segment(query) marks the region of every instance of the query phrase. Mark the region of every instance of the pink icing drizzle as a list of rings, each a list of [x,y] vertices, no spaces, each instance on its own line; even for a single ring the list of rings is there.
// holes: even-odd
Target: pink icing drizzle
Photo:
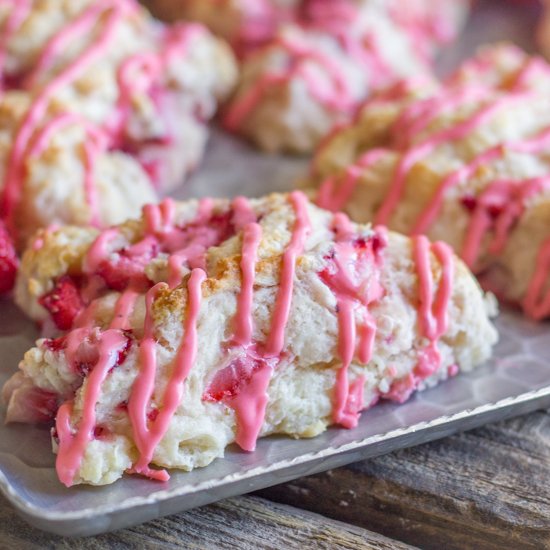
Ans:
[[[365,153],[353,164],[345,170],[342,181],[335,190],[335,177],[328,177],[320,186],[317,198],[317,202],[320,207],[325,208],[333,212],[341,210],[350,200],[359,179],[366,169],[377,163],[389,151],[381,149],[373,149]]]
[[[251,344],[252,340],[253,323],[252,316],[253,291],[258,250],[262,235],[261,226],[256,223],[248,223],[243,230],[243,239],[241,263],[242,280],[240,293],[238,297],[237,313],[235,317],[235,329],[233,338],[236,344],[245,348]]]
[[[373,316],[369,311],[369,305],[379,300],[384,292],[379,280],[379,259],[371,248],[365,247],[364,254],[358,255],[353,243],[354,231],[349,219],[343,214],[339,213],[334,216],[334,226],[336,237],[334,264],[336,268],[335,273],[322,272],[322,277],[336,296],[339,328],[338,349],[342,364],[336,375],[333,415],[333,421],[347,428],[355,428],[359,419],[359,412],[363,409],[362,390],[356,386],[360,383],[356,380],[350,388],[348,377],[348,371],[356,352],[357,331],[355,313],[358,305],[364,309],[363,316],[364,320],[361,328],[359,348],[359,358],[362,364],[370,363],[373,353],[376,331],[376,324]],[[369,286],[365,289],[364,274],[357,273],[361,266],[369,265],[373,271],[369,278]],[[355,265],[355,274],[350,269],[351,265]]]
[[[475,262],[478,257],[483,238],[490,228],[494,226],[494,236],[488,248],[491,254],[500,254],[505,246],[510,232],[514,224],[523,214],[526,202],[532,197],[550,189],[550,178],[546,176],[523,181],[511,180],[496,180],[485,189],[476,200],[476,205],[472,215],[463,246],[461,256],[465,263],[470,267],[474,266]]]
[[[404,154],[397,167],[389,191],[376,215],[375,220],[377,224],[387,224],[391,215],[400,201],[407,176],[410,171],[415,164],[433,152],[434,149],[444,143],[461,139],[493,117],[496,113],[515,103],[527,101],[531,94],[525,93],[509,96],[504,96],[488,105],[484,106],[468,119],[452,127],[444,129],[417,145],[412,147]]]
[[[21,183],[23,166],[26,150],[35,128],[46,113],[51,99],[60,89],[75,79],[92,63],[105,53],[111,41],[122,12],[120,8],[113,8],[106,21],[100,36],[81,56],[72,62],[45,86],[38,94],[25,116],[14,138],[14,142],[11,150],[7,165],[2,201],[3,211],[6,217],[6,222],[11,231],[16,232],[13,217],[14,209],[19,202],[22,190]],[[96,8],[92,6],[90,10],[94,12]],[[69,32],[66,28],[65,32]]]
[[[307,199],[302,192],[292,192],[289,197],[295,210],[296,220],[290,242],[283,255],[279,291],[277,295],[271,328],[266,345],[266,355],[274,357],[280,355],[284,345],[284,333],[289,315],[294,283],[294,277],[297,257],[302,253],[306,240],[311,228],[307,210]]]
[[[153,86],[166,71],[172,62],[177,62],[184,58],[190,44],[204,34],[204,29],[199,25],[190,23],[183,25],[175,25],[164,33],[164,46],[160,51],[135,54],[124,61],[119,68],[117,78],[119,89],[119,97],[117,107],[117,117],[109,130],[115,140],[117,136],[121,136],[129,117],[132,106],[132,99],[137,92],[150,94]]]
[[[64,403],[58,410],[56,421],[56,427],[59,438],[59,448],[56,463],[56,471],[61,482],[67,486],[72,485],[88,443],[92,439],[96,416],[95,408],[100,396],[100,388],[109,371],[113,367],[118,351],[126,345],[126,339],[119,331],[107,330],[101,336],[97,345],[99,352],[99,359],[88,377],[84,391],[82,417],[75,434],[70,420],[74,406],[72,402]],[[69,350],[66,357],[70,357]]]
[[[224,118],[224,124],[229,131],[236,131],[243,121],[256,107],[271,87],[285,84],[294,78],[300,77],[306,84],[308,91],[314,99],[331,110],[348,110],[354,106],[355,102],[345,76],[338,64],[333,61],[331,57],[296,40],[285,37],[279,37],[274,44],[287,51],[289,56],[289,67],[283,71],[267,73],[259,79],[243,96],[231,105]],[[317,75],[311,70],[309,63],[313,62],[324,67],[331,83],[331,89],[327,90],[326,86],[321,84]]]
[[[427,237],[421,235],[413,237],[413,256],[417,271],[419,290],[418,321],[421,335],[429,341],[428,346],[419,352],[419,359],[414,371],[403,378],[393,383],[390,391],[383,396],[401,403],[407,400],[420,382],[437,372],[441,366],[441,357],[438,347],[438,342],[448,329],[448,311],[452,290],[454,274],[454,263],[452,251],[449,246],[442,242],[436,242],[431,245]],[[430,249],[441,264],[441,276],[439,285],[434,299],[434,284],[430,261]]]
[[[236,442],[243,450],[253,451],[265,418],[265,412],[268,401],[267,390],[274,368],[282,359],[281,355],[284,345],[284,333],[289,318],[297,257],[302,253],[311,226],[307,212],[307,199],[302,192],[292,192],[289,197],[295,211],[296,218],[289,244],[283,254],[279,287],[274,307],[268,339],[264,346],[253,342],[252,337],[253,325],[252,306],[254,275],[261,234],[255,224],[246,226],[243,238],[243,248],[241,264],[242,274],[242,286],[234,322],[235,328],[233,343],[237,345],[237,356],[232,363],[239,362],[251,372],[249,379],[239,385],[237,393],[224,399],[225,403],[235,410],[237,422]]]
[[[166,387],[158,414],[155,419],[148,422],[147,416],[148,408],[154,389],[156,365],[154,330],[151,309],[154,294],[148,294],[147,308],[146,333],[142,343],[141,367],[133,386],[128,405],[128,409],[133,429],[134,439],[141,455],[133,467],[133,471],[161,481],[169,479],[168,473],[164,470],[158,471],[149,468],[155,449],[165,434],[172,418],[182,399],[185,381],[195,361],[197,352],[197,325],[202,299],[201,286],[207,276],[202,269],[194,269],[188,280],[188,310],[185,316],[183,341],[174,361],[172,373]]]
[[[265,347],[261,354],[263,361],[261,368],[252,376],[251,381],[245,387],[230,403],[236,412],[238,420],[238,431],[236,441],[244,450],[251,451],[255,449],[257,439],[264,421],[267,402],[267,389],[273,370],[273,360],[280,361],[284,343],[284,334],[289,316],[294,284],[294,279],[297,256],[303,252],[306,239],[311,227],[307,211],[307,199],[302,192],[293,192],[289,197],[295,211],[296,219],[290,241],[283,255],[279,287],[273,313],[271,327]]]

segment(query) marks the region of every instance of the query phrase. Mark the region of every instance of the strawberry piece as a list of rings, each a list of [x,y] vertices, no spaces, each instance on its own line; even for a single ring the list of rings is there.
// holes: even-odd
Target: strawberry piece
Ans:
[[[13,242],[4,224],[0,222],[0,295],[8,292],[14,287],[18,264],[18,259]]]
[[[145,268],[158,254],[158,245],[154,239],[150,237],[146,237],[143,241],[137,243],[131,247],[120,250],[116,255],[116,259],[103,261],[98,268],[98,274],[102,277],[109,288],[119,291],[123,291],[131,285],[137,288],[145,290],[151,286],[151,282],[144,273]]]
[[[264,366],[267,360],[247,354],[243,354],[232,360],[229,365],[218,372],[214,377],[212,381],[203,395],[203,399],[207,401],[218,402],[227,399],[234,398],[246,384],[250,381],[254,374]],[[277,360],[271,360],[275,363]]]
[[[78,286],[72,277],[66,275],[58,279],[55,286],[52,291],[44,295],[39,299],[39,303],[49,312],[57,328],[61,330],[69,330],[72,326],[76,317],[84,307],[84,304]]]
[[[67,345],[67,340],[66,336],[64,336],[54,339],[48,339],[44,341],[43,346],[47,349],[53,352],[59,352],[65,349]]]

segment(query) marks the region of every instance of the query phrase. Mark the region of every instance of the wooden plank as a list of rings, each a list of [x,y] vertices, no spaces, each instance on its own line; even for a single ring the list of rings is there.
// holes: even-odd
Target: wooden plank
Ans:
[[[44,533],[29,526],[16,515],[12,507],[0,496],[0,549],[15,550],[20,548],[26,550],[74,548],[96,550],[148,549],[159,548],[218,549],[252,550],[278,548],[317,548],[353,550],[363,548],[379,550],[402,549],[410,547],[352,525],[348,525],[313,513],[296,509],[256,497],[242,497],[230,499],[205,507],[154,521],[140,526],[90,538],[68,539]]]
[[[258,492],[265,497],[314,511],[339,520],[351,523],[424,548],[550,548],[550,414],[545,411],[510,420],[427,444],[296,481]]]

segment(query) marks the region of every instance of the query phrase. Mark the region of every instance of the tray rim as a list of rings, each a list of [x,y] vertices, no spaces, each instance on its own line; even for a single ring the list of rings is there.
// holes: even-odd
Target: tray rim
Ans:
[[[502,413],[497,420],[501,420],[550,406],[550,384],[540,388],[457,412],[382,433],[339,445],[333,445],[297,456],[276,461],[268,465],[252,467],[243,472],[236,472],[220,477],[189,484],[184,484],[168,489],[156,491],[146,496],[134,496],[117,503],[63,512],[45,509],[28,502],[17,492],[4,473],[0,469],[0,492],[23,518],[34,526],[51,533],[69,536],[93,535],[142,523],[142,519],[137,517],[135,521],[125,521],[115,526],[112,520],[132,510],[181,498],[187,495],[208,491],[208,498],[199,503],[156,514],[152,518],[183,511],[247,492],[242,490],[231,491],[217,496],[212,494],[212,489],[231,486],[258,476],[288,470],[307,463],[322,465],[310,473],[325,471],[338,466],[330,465],[323,466],[323,459],[338,456],[342,457],[341,465],[353,462],[354,458],[346,459],[346,455],[367,450],[382,442],[396,442],[391,448],[368,454],[363,458],[370,458],[400,449],[445,437],[453,433],[478,427],[486,423],[485,417],[493,413]],[[110,519],[108,528],[91,526],[83,529],[79,522],[101,518]],[[410,443],[399,444],[401,438],[417,432],[423,432],[427,437]],[[66,534],[67,526],[78,526],[77,532]],[[287,475],[287,481],[305,475],[302,473]],[[278,479],[272,483],[264,483],[263,488],[286,481]],[[468,425],[460,427],[460,421],[466,421]],[[438,432],[436,428],[448,428]]]

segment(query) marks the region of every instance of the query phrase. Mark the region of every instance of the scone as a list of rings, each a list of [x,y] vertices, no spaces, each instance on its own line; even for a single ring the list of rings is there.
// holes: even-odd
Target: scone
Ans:
[[[400,85],[366,102],[354,121],[328,138],[318,151],[312,165],[310,182],[318,187],[318,204],[332,210],[345,209],[356,221],[388,224],[391,229],[411,235],[426,234],[431,238],[449,243],[489,288],[504,300],[521,306],[534,320],[550,316],[549,272],[550,260],[550,159],[548,152],[550,141],[550,68],[542,59],[529,56],[513,46],[497,45],[482,50],[477,56],[465,62],[449,80],[440,86]]]
[[[69,224],[107,226],[138,216],[143,205],[156,200],[156,193],[149,175],[135,158],[120,150],[112,150],[102,132],[93,124],[75,114],[63,112],[58,115],[51,113],[46,123],[33,125],[32,137],[22,147],[17,149],[17,163],[13,162],[14,142],[33,101],[29,93],[17,91],[6,91],[0,98],[0,187],[2,198],[2,213],[11,234],[21,249],[37,229],[53,225]]]
[[[436,33],[429,16],[438,4],[440,10],[451,3],[427,3],[403,2],[347,2],[348,9],[342,9],[328,2],[308,2],[309,16],[301,19],[299,23],[282,27],[271,42],[245,60],[237,90],[224,115],[224,127],[247,138],[266,151],[305,154],[311,152],[327,132],[336,124],[348,120],[365,98],[375,89],[386,86],[400,77],[412,76],[429,78]],[[440,24],[437,28],[443,38],[443,28]]]
[[[431,244],[426,237],[407,238],[378,227],[352,224],[344,214],[334,214],[311,205],[301,192],[247,201],[243,199],[160,204],[146,207],[142,218],[102,232],[74,227],[41,233],[24,256],[18,290],[19,303],[37,320],[49,316],[61,327],[73,327],[56,339],[42,339],[26,354],[19,371],[2,390],[8,405],[8,421],[55,420],[53,438],[58,476],[65,485],[111,483],[128,471],[164,481],[169,475],[162,468],[191,469],[209,464],[233,441],[249,452],[255,448],[257,437],[275,434],[312,438],[334,423],[352,429],[358,422],[360,411],[383,399],[404,402],[412,393],[485,362],[497,337],[489,318],[492,307],[463,263],[441,242]]]
[[[44,123],[48,115],[65,113],[78,114],[97,126],[110,148],[131,153],[148,173],[158,190],[167,191],[182,182],[185,176],[201,159],[207,135],[205,122],[213,116],[218,102],[230,93],[237,75],[234,56],[227,46],[199,24],[164,25],[156,21],[134,0],[16,0],[0,4],[1,76],[4,89],[16,89],[28,92],[33,101],[15,137],[10,164],[21,165],[21,149],[25,148],[36,127]]]

